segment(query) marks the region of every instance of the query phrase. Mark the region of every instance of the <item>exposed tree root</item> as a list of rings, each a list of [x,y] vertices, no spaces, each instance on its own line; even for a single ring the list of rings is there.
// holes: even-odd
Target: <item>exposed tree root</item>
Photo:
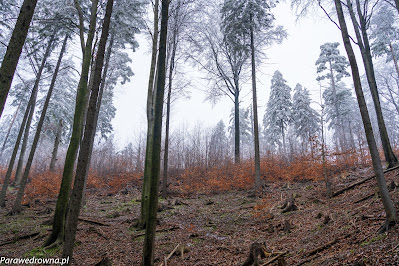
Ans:
[[[53,242],[51,238],[50,238],[46,241],[44,245],[43,244],[44,249],[51,249],[59,246],[63,244],[63,240],[59,237],[54,241]]]
[[[38,235],[39,235],[40,232],[37,232],[33,233],[21,236],[17,236],[16,238],[4,241],[5,242],[0,243],[0,246],[2,246],[14,243],[20,240],[29,239]]]
[[[386,219],[384,224],[379,228],[378,233],[378,234],[382,234],[389,231],[392,227],[396,225],[397,222],[395,221],[393,221]]]

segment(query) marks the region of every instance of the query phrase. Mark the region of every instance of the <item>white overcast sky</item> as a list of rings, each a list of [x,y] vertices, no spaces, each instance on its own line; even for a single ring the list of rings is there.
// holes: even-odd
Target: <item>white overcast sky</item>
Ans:
[[[329,42],[340,42],[341,55],[346,55],[342,44],[340,31],[324,14],[321,9],[317,9],[308,16],[297,21],[295,14],[290,8],[289,3],[280,3],[274,10],[277,25],[282,25],[287,31],[289,36],[282,44],[267,48],[266,53],[269,59],[265,61],[263,67],[257,72],[258,103],[259,107],[258,111],[261,124],[270,90],[270,80],[275,70],[279,70],[293,89],[298,82],[310,90],[313,99],[319,100],[319,84],[315,81],[317,77],[315,63],[320,53],[320,45]],[[146,130],[146,118],[145,109],[150,60],[149,43],[145,38],[138,36],[140,47],[133,55],[131,67],[135,75],[131,78],[131,82],[117,88],[115,95],[116,116],[113,122],[115,133],[115,139],[121,148],[130,142],[134,142],[140,132]],[[199,122],[206,126],[213,126],[222,118],[227,127],[229,116],[233,103],[228,99],[223,100],[213,107],[210,103],[204,102],[205,94],[193,88],[190,100],[179,100],[173,107],[170,127],[175,128],[183,124],[192,127]],[[247,107],[252,100],[249,88],[244,88],[241,107]]]

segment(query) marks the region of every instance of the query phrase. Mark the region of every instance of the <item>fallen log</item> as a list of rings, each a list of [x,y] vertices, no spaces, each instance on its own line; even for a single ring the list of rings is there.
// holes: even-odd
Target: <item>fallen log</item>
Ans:
[[[312,250],[305,255],[301,256],[305,258],[307,258],[306,259],[296,264],[296,266],[304,265],[306,263],[310,262],[316,258],[318,257],[317,253],[329,248],[338,242],[339,240],[344,239],[352,235],[353,234],[348,234],[340,238],[336,238],[333,240],[327,243]],[[317,256],[314,256],[315,255]]]
[[[39,235],[40,232],[37,232],[33,233],[21,236],[18,236],[12,239],[4,241],[5,242],[0,243],[0,246],[2,246],[14,243],[20,240],[28,239],[36,236]]]
[[[355,188],[355,187],[364,183],[374,178],[375,176],[374,174],[373,176],[367,177],[344,188],[337,191],[332,194],[332,197],[335,197],[351,189]],[[384,169],[384,173],[386,173],[395,170],[399,168],[399,165],[385,170]]]
[[[330,247],[338,242],[338,240],[340,239],[336,238],[335,239],[325,244],[314,249],[309,252],[308,252],[307,256],[311,256]]]
[[[308,258],[309,257],[310,257],[324,250],[329,248],[338,242],[339,240],[344,239],[352,235],[353,233],[351,234],[347,234],[342,237],[338,237],[329,242],[318,247],[312,250],[302,257],[304,257],[309,259],[303,261],[296,265],[302,265],[310,261],[315,258]]]
[[[86,218],[80,217],[79,216],[78,220],[84,222],[91,224],[103,226],[110,226],[110,224],[105,223],[98,221]]]
[[[373,193],[368,195],[354,202],[355,203],[359,203],[369,199],[375,196],[377,192],[375,192]]]
[[[164,232],[173,231],[178,229],[181,228],[177,226],[173,226],[168,228],[162,229],[157,229],[156,232]],[[138,237],[146,235],[145,234],[145,232],[139,232],[141,233],[137,233],[133,235],[132,236],[133,239]]]

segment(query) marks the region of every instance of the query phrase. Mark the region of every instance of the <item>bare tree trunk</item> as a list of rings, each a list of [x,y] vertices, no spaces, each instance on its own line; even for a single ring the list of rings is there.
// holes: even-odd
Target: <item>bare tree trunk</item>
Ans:
[[[154,27],[152,43],[152,54],[148,87],[147,98],[147,143],[149,143],[152,137],[152,133],[154,120],[154,84],[157,79],[155,73],[156,73],[158,44],[158,22],[159,0],[154,0]],[[152,157],[147,153],[149,152],[148,148],[149,146],[147,144],[145,154],[146,154],[145,158],[144,173],[142,193],[141,202],[141,211],[138,224],[138,228],[145,228],[148,217],[149,210],[148,203],[149,205],[150,182],[150,177],[149,173],[151,165],[150,158]]]
[[[59,69],[61,64],[62,58],[66,48],[66,46],[69,36],[67,35],[64,40],[56,66],[48,92],[45,101],[41,114],[37,127],[36,131],[29,156],[25,168],[22,178],[20,187],[18,191],[17,196],[11,213],[19,213],[21,210],[21,204],[28,178],[33,161],[35,153],[40,136],[41,131],[44,121],[49,103],[55,84]],[[41,71],[39,69],[39,74]]]
[[[326,170],[326,164],[325,145],[325,141],[324,122],[324,104],[322,103],[322,99],[321,86],[320,88],[320,92],[321,112],[321,126],[322,148],[321,153],[322,151],[322,168],[323,176],[325,181],[326,189],[326,196],[327,198],[331,198],[332,194],[331,183],[327,175]]]
[[[170,117],[171,99],[172,81],[171,74],[172,74],[170,70],[169,77],[169,85],[167,98],[166,109],[166,121],[165,138],[164,155],[163,168],[163,172],[162,193],[162,198],[166,199],[167,197],[167,183],[168,177],[167,179],[168,173],[168,160],[169,140],[169,131]]]
[[[32,100],[35,96],[32,90],[32,93],[30,97],[30,99],[26,108],[23,120],[21,124],[19,132],[17,138],[10,161],[8,167],[0,195],[0,207],[4,207],[5,205],[5,200],[6,194],[10,180],[15,161],[19,148],[19,147],[25,127],[30,111],[30,104]]]
[[[179,26],[177,20],[179,15],[179,11],[180,5],[175,9],[175,24],[172,33],[173,34],[171,42],[168,46],[171,46],[171,55],[169,63],[169,72],[168,90],[166,106],[166,118],[165,139],[163,169],[162,195],[165,200],[167,197],[168,163],[169,151],[169,136],[170,120],[171,98],[172,91],[173,77],[175,66],[175,60],[177,48],[177,43],[179,30]]]
[[[395,208],[390,197],[383,171],[382,166],[374,136],[372,127],[362,89],[360,77],[355,55],[351,45],[349,36],[342,7],[340,0],[334,0],[338,18],[341,29],[342,36],[351,67],[353,80],[364,127],[372,161],[377,183],[381,197],[387,217],[386,223],[387,227],[396,222],[397,220],[397,216]]]
[[[336,84],[333,72],[332,65],[331,61],[329,61],[331,79],[331,83],[334,101],[334,107],[336,114],[336,129],[338,134],[339,134],[338,138],[341,149],[341,152],[344,152],[346,148],[343,140],[344,136],[344,134],[342,122],[341,115],[339,111],[338,105],[337,92]]]
[[[55,170],[55,164],[57,160],[57,157],[59,145],[61,140],[61,136],[63,128],[63,123],[64,123],[62,119],[60,119],[57,127],[56,136],[54,142],[54,147],[52,153],[51,161],[50,162],[50,166],[49,170],[52,172],[56,171]]]
[[[30,104],[31,109],[25,126],[24,136],[19,157],[19,159],[15,176],[14,186],[19,186],[21,181],[22,175],[22,170],[24,162],[24,157],[28,142],[30,129],[31,124],[33,116],[35,110],[37,94],[38,89],[42,73],[46,63],[48,57],[49,57],[54,40],[55,38],[54,33],[48,43],[44,56],[43,56],[41,64],[37,73],[35,83],[32,92],[36,92],[33,100]]]
[[[234,148],[235,164],[241,163],[240,162],[240,134],[239,115],[239,95],[238,82],[235,78],[234,82],[235,84],[234,104],[234,136],[235,144]]]
[[[157,220],[158,200],[159,179],[160,173],[160,161],[162,126],[162,121],[163,105],[166,75],[165,71],[167,32],[169,0],[162,0],[160,37],[158,59],[158,78],[156,84],[154,114],[154,122],[152,138],[150,140],[147,144],[147,149],[150,151],[146,153],[146,156],[151,156],[150,162],[151,162],[149,175],[150,179],[149,208],[148,218],[146,226],[146,231],[143,248],[143,256],[141,265],[146,266],[150,266],[154,265],[155,233]]]
[[[65,232],[65,242],[63,246],[62,257],[72,257],[79,215],[81,207],[81,202],[83,195],[84,183],[89,170],[91,156],[97,123],[96,118],[98,118],[97,111],[100,107],[98,103],[99,97],[101,78],[105,52],[112,12],[113,4],[114,0],[108,0],[100,39],[95,62],[95,70],[93,80],[93,84],[89,104],[84,135],[80,150],[73,189],[70,199],[70,203],[68,211]]]
[[[4,140],[0,153],[0,160],[1,160],[5,147],[6,144],[10,133],[13,125],[14,125],[15,120],[19,110],[22,104],[22,102],[21,100],[13,116],[13,118],[7,131],[7,133]]]
[[[251,16],[251,27],[250,31],[251,47],[251,60],[252,76],[253,110],[253,127],[254,137],[255,167],[255,193],[258,194],[261,188],[260,169],[260,161],[259,140],[258,117],[257,106],[257,102],[256,79],[256,74],[255,59],[254,36],[253,28],[252,23],[252,14]]]
[[[25,40],[27,35],[31,20],[32,19],[37,2],[37,0],[24,0],[23,4],[22,4],[18,18],[9,42],[7,48],[6,53],[1,64],[0,71],[0,117],[1,117],[13,78]]]
[[[97,103],[98,107],[96,110],[94,122],[94,128],[97,128],[97,124],[102,101],[103,94],[105,87],[107,74],[109,66],[110,57],[111,57],[114,40],[115,30],[113,30],[110,36],[109,46],[108,47],[105,56],[105,61],[103,69],[102,79],[98,95],[98,101]],[[85,192],[86,192],[88,173],[87,173],[85,177],[83,192],[82,204],[85,205],[86,203],[86,196]],[[88,161],[91,162],[92,152],[90,152]],[[93,146],[95,135],[94,133],[93,140],[92,144]],[[92,149],[94,147],[91,147],[91,151]]]
[[[383,147],[385,158],[389,167],[394,166],[398,161],[393,151],[390,143],[383,116],[380,102],[378,92],[374,69],[373,66],[368,37],[366,29],[366,22],[362,13],[359,0],[356,0],[357,11],[360,24],[361,34],[359,31],[359,26],[356,20],[352,5],[351,0],[347,0],[348,7],[355,30],[356,35],[361,53],[365,69],[368,82],[373,100],[374,105],[377,117],[378,124],[381,141]]]
[[[85,48],[83,55],[82,69],[77,92],[74,118],[72,134],[65,160],[62,180],[60,190],[57,201],[53,222],[52,233],[45,243],[44,246],[56,245],[62,243],[65,229],[65,221],[71,185],[73,177],[74,166],[81,139],[84,116],[88,92],[87,84],[88,86],[89,71],[91,60],[92,47],[96,24],[97,10],[97,6],[98,0],[92,0],[91,15],[89,30]],[[84,31],[84,29],[80,27],[80,31]]]

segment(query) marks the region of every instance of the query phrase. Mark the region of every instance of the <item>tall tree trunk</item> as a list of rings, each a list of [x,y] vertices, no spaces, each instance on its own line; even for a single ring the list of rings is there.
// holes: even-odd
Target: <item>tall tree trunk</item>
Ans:
[[[282,136],[283,146],[283,154],[284,158],[285,158],[287,154],[286,151],[286,146],[285,133],[284,122],[281,122],[281,126],[280,127]]]
[[[22,123],[21,122],[20,128],[15,145],[14,146],[13,152],[11,156],[6,174],[0,195],[0,207],[4,207],[5,205],[5,200],[6,194],[10,180],[15,161],[19,148],[22,137],[25,127],[31,108],[30,109],[30,104],[35,96],[33,90],[30,97],[30,99],[26,108]]]
[[[354,25],[355,31],[362,57],[366,73],[366,75],[370,89],[376,113],[379,130],[381,141],[383,148],[386,161],[389,167],[394,166],[398,161],[392,149],[383,116],[379,97],[375,75],[367,32],[366,26],[366,22],[362,12],[359,0],[356,0],[357,11],[360,24],[361,34],[359,31],[358,24],[356,20],[352,5],[351,0],[347,0],[348,6],[351,16],[352,21]]]
[[[176,22],[173,31],[172,42],[168,45],[172,46],[170,59],[169,63],[168,86],[168,90],[166,106],[166,116],[165,135],[165,139],[163,169],[162,195],[165,200],[167,197],[168,164],[169,148],[169,136],[170,120],[171,98],[172,91],[173,77],[175,65],[175,60],[177,48],[178,30],[178,26]],[[175,17],[178,18],[178,13],[180,6],[175,9],[175,13],[176,11]]]
[[[234,104],[234,152],[235,164],[239,164],[240,162],[240,130],[239,119],[240,121],[239,114],[239,96],[238,81],[234,80],[235,85]]]
[[[258,117],[257,107],[257,103],[256,80],[256,74],[255,59],[254,36],[253,28],[252,23],[252,14],[251,17],[251,28],[250,32],[251,46],[251,58],[252,78],[252,82],[253,104],[253,122],[254,120],[253,126],[254,136],[255,168],[255,193],[259,193],[261,188],[260,169],[260,161],[259,140]]]
[[[52,46],[55,39],[55,31],[54,33],[49,41],[45,52],[43,56],[41,64],[37,73],[35,83],[32,92],[36,92],[34,98],[30,104],[30,110],[28,118],[25,127],[24,135],[18,162],[15,178],[14,184],[19,187],[21,180],[22,176],[22,172],[24,161],[24,157],[28,142],[29,138],[30,127],[35,109],[38,89],[42,73],[46,63],[47,59],[50,55]]]
[[[11,85],[13,78],[19,59],[28,31],[34,12],[38,0],[24,0],[23,4],[22,4],[18,18],[9,42],[7,48],[6,53],[1,64],[0,71],[0,117],[1,117],[4,107]]]
[[[8,138],[10,134],[12,127],[13,126],[17,115],[22,104],[22,99],[18,105],[17,109],[14,114],[11,122],[7,131],[7,133],[4,140],[0,153],[0,161],[1,159],[2,158],[5,147],[5,146],[7,143]]]
[[[75,110],[73,125],[72,134],[65,160],[62,181],[56,205],[53,222],[52,233],[43,246],[49,246],[52,244],[56,245],[62,243],[64,234],[66,214],[71,185],[73,177],[74,166],[81,139],[84,116],[88,92],[88,79],[91,60],[92,45],[96,26],[97,8],[98,0],[92,0],[91,15],[89,30],[85,48],[83,55],[82,69],[77,91]],[[82,32],[85,29],[79,28]]]
[[[21,210],[21,204],[28,178],[33,161],[38,142],[39,142],[40,135],[48,107],[49,103],[55,84],[61,63],[63,55],[65,51],[67,42],[69,37],[70,36],[66,35],[64,40],[56,66],[54,72],[50,85],[45,101],[41,114],[38,124],[30,152],[25,168],[22,178],[20,187],[18,191],[17,195],[12,211],[14,213],[19,213]],[[39,74],[41,71],[39,69]],[[25,133],[27,130],[25,128]]]
[[[152,133],[154,120],[154,84],[157,79],[155,74],[156,72],[158,45],[158,26],[159,0],[154,0],[154,25],[152,43],[152,53],[150,71],[148,87],[147,94],[147,136],[146,143],[149,143],[152,137]],[[142,193],[141,202],[141,211],[138,223],[138,228],[144,229],[148,218],[149,208],[150,178],[150,171],[151,165],[149,151],[149,147],[147,144],[145,154],[146,154],[145,158],[144,173]]]
[[[85,128],[84,135],[79,155],[74,184],[72,193],[70,199],[70,203],[67,216],[65,235],[65,242],[63,246],[63,257],[72,257],[79,215],[81,207],[81,202],[83,195],[83,191],[85,180],[89,170],[91,156],[96,129],[97,108],[100,108],[98,101],[99,97],[101,79],[104,57],[113,7],[113,0],[108,0],[100,39],[95,62],[95,70],[93,78],[93,84],[90,97]]]
[[[163,169],[163,173],[162,194],[162,198],[166,199],[167,197],[167,192],[168,168],[168,164],[169,136],[169,128],[170,120],[171,96],[172,84],[171,71],[169,71],[169,83],[167,99],[166,108],[166,120],[165,139],[164,154]]]
[[[55,164],[57,160],[57,157],[59,145],[61,140],[61,136],[63,128],[63,125],[64,123],[62,119],[60,119],[58,124],[57,127],[56,136],[54,141],[54,145],[51,158],[49,170],[52,172],[56,171],[55,170]]]
[[[166,64],[166,53],[167,31],[168,18],[169,0],[162,0],[160,37],[157,69],[158,77],[156,84],[154,114],[154,123],[151,141],[147,143],[147,148],[149,151],[145,156],[151,156],[151,166],[149,175],[150,179],[149,208],[148,218],[147,222],[143,248],[143,256],[141,265],[146,266],[150,266],[154,265],[155,232],[156,230],[158,202],[158,195],[160,171],[160,156],[161,148],[162,126],[162,119],[166,72],[165,68]]]
[[[389,194],[384,176],[383,170],[372,128],[371,123],[362,89],[358,66],[357,64],[355,55],[351,45],[343,11],[340,0],[334,0],[341,31],[342,37],[351,67],[353,80],[363,123],[373,165],[374,172],[376,177],[378,187],[387,217],[386,223],[387,227],[394,223],[396,223],[397,219],[396,211]]]
[[[334,107],[336,115],[336,128],[337,132],[339,135],[337,138],[339,142],[341,148],[341,152],[344,152],[346,147],[344,141],[343,142],[344,132],[341,117],[341,115],[339,111],[337,93],[337,89],[333,71],[332,67],[332,63],[333,62],[329,61],[329,66],[331,78],[331,83],[334,101]]]
[[[115,29],[113,29],[111,33],[110,38],[109,44],[106,52],[105,53],[105,61],[103,69],[102,78],[98,95],[98,101],[97,103],[98,107],[96,110],[95,117],[94,121],[95,121],[93,126],[96,130],[99,115],[101,107],[102,99],[106,83],[106,79],[109,66],[110,59],[114,42]],[[82,204],[85,205],[86,203],[86,196],[85,192],[86,192],[88,173],[86,173],[84,185],[83,189],[83,193]],[[89,156],[88,161],[91,162],[92,152],[90,152]],[[92,144],[93,146],[94,141],[95,133],[94,135]],[[91,149],[92,151],[92,146]]]

